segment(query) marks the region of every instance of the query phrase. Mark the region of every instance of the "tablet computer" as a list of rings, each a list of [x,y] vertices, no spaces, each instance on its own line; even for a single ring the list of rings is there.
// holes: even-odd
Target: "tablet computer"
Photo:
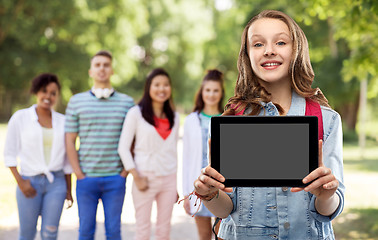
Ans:
[[[225,185],[229,187],[237,186],[244,187],[302,187],[306,185],[301,182],[303,178],[318,167],[318,120],[316,116],[281,116],[277,117],[243,116],[220,116],[211,118],[211,166],[223,175],[226,178]]]

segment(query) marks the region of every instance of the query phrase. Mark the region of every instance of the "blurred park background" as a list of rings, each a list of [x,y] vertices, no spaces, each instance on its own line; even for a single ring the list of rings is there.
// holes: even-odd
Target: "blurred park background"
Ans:
[[[281,10],[291,16],[303,29],[309,41],[311,62],[316,75],[313,86],[321,88],[331,106],[342,115],[344,134],[344,158],[347,195],[345,212],[334,222],[339,239],[378,239],[378,133],[378,0],[282,0],[278,1],[252,0],[78,0],[52,1],[0,0],[0,123],[0,131],[2,140],[6,131],[6,123],[16,110],[30,106],[35,100],[29,93],[31,79],[42,72],[49,72],[57,74],[62,84],[61,100],[57,107],[58,112],[64,113],[67,102],[73,94],[90,89],[92,83],[88,76],[89,61],[91,56],[102,48],[113,52],[115,74],[112,78],[113,85],[118,91],[126,93],[138,101],[142,94],[145,77],[150,70],[156,67],[164,67],[170,73],[173,83],[173,96],[177,109],[184,115],[191,111],[195,93],[207,69],[217,68],[225,73],[226,99],[232,96],[237,74],[236,64],[242,30],[251,17],[265,9]],[[13,194],[14,179],[0,179],[0,214],[3,219],[10,210],[8,206],[16,206],[9,199]]]

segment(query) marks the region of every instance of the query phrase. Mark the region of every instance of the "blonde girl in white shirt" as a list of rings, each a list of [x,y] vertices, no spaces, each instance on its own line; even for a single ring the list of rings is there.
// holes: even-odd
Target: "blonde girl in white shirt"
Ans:
[[[165,240],[169,239],[170,233],[170,221],[174,204],[178,199],[176,174],[177,172],[177,148],[179,121],[179,115],[173,109],[171,90],[171,81],[167,72],[164,69],[158,68],[152,71],[147,77],[145,85],[144,94],[138,105],[130,109],[125,119],[119,143],[118,151],[125,169],[132,174],[134,180],[132,190],[136,221],[136,240],[145,240],[150,239],[151,225],[151,211],[153,202],[156,201],[157,209],[157,218],[156,225],[155,240]],[[130,149],[135,135],[135,140],[134,157],[131,153]]]
[[[37,221],[39,216],[42,216],[41,237],[42,240],[53,239],[57,239],[58,228],[61,214],[65,199],[68,199],[68,207],[72,207],[71,182],[71,174],[72,170],[66,157],[64,138],[64,115],[56,112],[52,109],[57,100],[60,89],[60,85],[56,76],[52,74],[46,73],[40,75],[33,79],[31,89],[31,91],[36,97],[38,103],[29,108],[20,110],[13,115],[8,124],[8,130],[4,150],[4,156],[5,166],[9,167],[18,185],[16,195],[19,214],[19,239],[31,240],[35,238]],[[20,161],[20,173],[17,168],[18,162],[18,158]]]

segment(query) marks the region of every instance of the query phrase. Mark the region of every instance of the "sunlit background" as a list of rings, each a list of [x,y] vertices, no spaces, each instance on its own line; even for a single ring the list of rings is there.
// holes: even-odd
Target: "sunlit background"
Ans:
[[[303,29],[309,41],[311,61],[316,75],[313,87],[320,87],[328,99],[331,106],[339,112],[343,120],[345,177],[347,191],[345,211],[334,223],[338,239],[378,239],[378,193],[376,185],[378,176],[378,0],[283,0],[277,1],[255,0],[83,0],[48,1],[0,0],[0,122],[1,144],[4,143],[7,121],[16,110],[30,106],[36,100],[29,95],[30,80],[41,72],[49,72],[57,74],[62,84],[61,98],[57,110],[64,114],[67,102],[73,94],[89,89],[92,83],[88,76],[89,58],[101,48],[113,52],[115,74],[112,78],[113,86],[119,91],[132,96],[136,101],[140,100],[146,75],[154,67],[163,67],[168,71],[173,81],[173,96],[176,107],[183,116],[191,111],[195,93],[207,69],[218,68],[225,74],[227,99],[232,96],[237,74],[236,63],[240,47],[240,39],[243,28],[252,16],[265,9],[281,10],[291,16]],[[15,182],[2,164],[0,184],[0,219],[17,211],[13,197]],[[0,239],[7,230],[0,225]]]

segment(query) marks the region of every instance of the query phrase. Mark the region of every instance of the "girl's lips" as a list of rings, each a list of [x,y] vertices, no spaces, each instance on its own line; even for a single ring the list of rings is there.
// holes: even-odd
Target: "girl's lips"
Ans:
[[[274,61],[275,62],[265,62],[262,64],[261,65],[264,69],[268,70],[272,70],[278,68],[282,63]]]

